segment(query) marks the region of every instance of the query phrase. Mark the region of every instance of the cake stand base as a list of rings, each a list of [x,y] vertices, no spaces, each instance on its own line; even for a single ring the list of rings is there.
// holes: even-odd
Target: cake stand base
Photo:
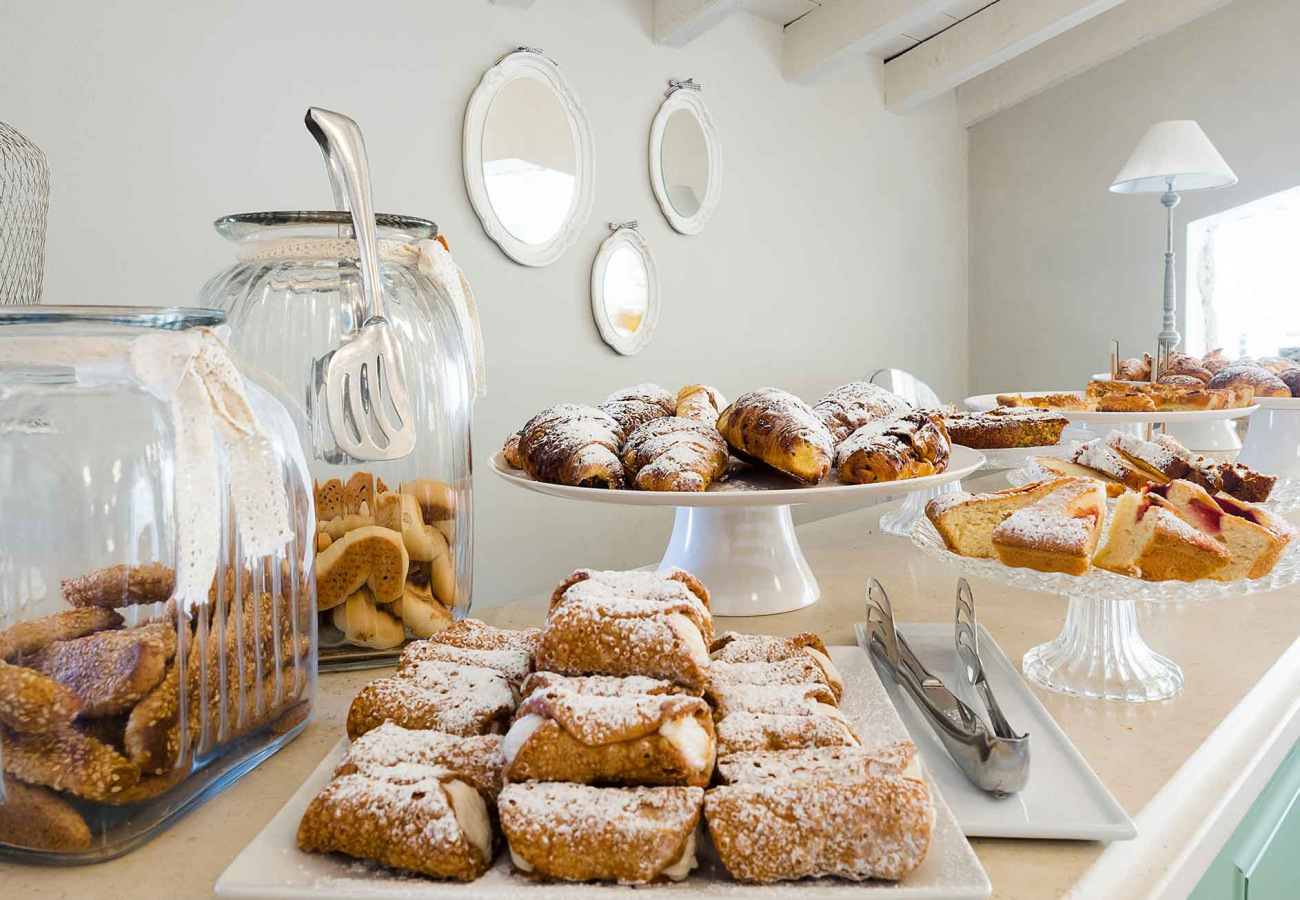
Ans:
[[[1023,657],[1023,673],[1029,681],[1051,690],[1079,697],[1138,702],[1166,699],[1179,693],[1183,684],[1182,672],[1173,661],[1153,651],[1143,640],[1138,629],[1135,601],[1129,600],[1099,600],[1084,596],[1071,596],[1063,630],[1053,641],[1031,648]]]
[[[815,578],[801,551],[794,530],[790,505],[735,507],[677,507],[673,534],[659,567],[661,571],[675,566],[692,573],[709,588],[711,611],[718,616],[759,616],[793,611],[817,602],[820,592]]]

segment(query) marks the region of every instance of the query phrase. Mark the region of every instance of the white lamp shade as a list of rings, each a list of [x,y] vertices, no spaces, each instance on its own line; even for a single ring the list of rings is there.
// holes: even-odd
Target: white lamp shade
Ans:
[[[1237,182],[1237,177],[1194,120],[1172,120],[1152,124],[1109,188],[1117,193],[1163,193],[1170,188],[1180,192],[1203,190],[1227,186]]]

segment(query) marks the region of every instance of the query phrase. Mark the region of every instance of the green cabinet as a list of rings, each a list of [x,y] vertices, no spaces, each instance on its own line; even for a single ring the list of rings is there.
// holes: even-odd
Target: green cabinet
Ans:
[[[1191,894],[1189,900],[1293,900],[1300,897],[1300,743],[1293,747]]]

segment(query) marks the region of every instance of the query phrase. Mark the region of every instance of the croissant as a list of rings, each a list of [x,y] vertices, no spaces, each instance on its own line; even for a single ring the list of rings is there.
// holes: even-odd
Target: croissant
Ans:
[[[652,419],[675,415],[678,400],[668,391],[656,384],[644,383],[619,390],[611,394],[600,404],[599,409],[613,418],[622,428],[625,436],[629,435],[639,427]]]
[[[689,385],[680,389],[677,396],[676,416],[702,422],[709,425],[716,425],[720,412],[728,405],[725,397],[715,388],[705,385]]]
[[[766,464],[804,483],[817,484],[829,473],[834,447],[834,437],[807,404],[796,396],[775,388],[762,388],[744,394],[724,410],[716,426],[729,445],[741,455]]]
[[[673,416],[651,420],[637,429],[628,439],[623,451],[623,464],[636,489],[656,491],[704,491],[714,481],[726,473],[729,460],[727,443],[713,425]]]
[[[950,439],[940,419],[933,419],[923,411],[915,411],[892,419],[872,423],[860,429],[838,446],[836,453],[836,465],[840,481],[853,484],[867,484],[908,479],[941,473],[946,470],[951,449]]]
[[[543,411],[530,419],[518,433],[506,442],[507,459],[514,455],[528,475],[539,481],[575,486],[617,489],[625,485],[625,471],[618,454],[626,434],[620,424],[600,409],[574,404],[562,404]]]
[[[859,381],[842,385],[831,390],[813,406],[813,411],[832,434],[837,444],[868,423],[896,416],[910,411],[912,407],[908,401],[888,390],[872,383]]]

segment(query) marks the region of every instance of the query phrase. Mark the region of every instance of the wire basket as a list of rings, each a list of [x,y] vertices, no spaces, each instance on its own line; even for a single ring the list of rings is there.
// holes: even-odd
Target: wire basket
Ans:
[[[41,300],[44,263],[44,252],[49,194],[49,171],[43,151],[14,128],[0,121],[0,305],[35,304]]]

